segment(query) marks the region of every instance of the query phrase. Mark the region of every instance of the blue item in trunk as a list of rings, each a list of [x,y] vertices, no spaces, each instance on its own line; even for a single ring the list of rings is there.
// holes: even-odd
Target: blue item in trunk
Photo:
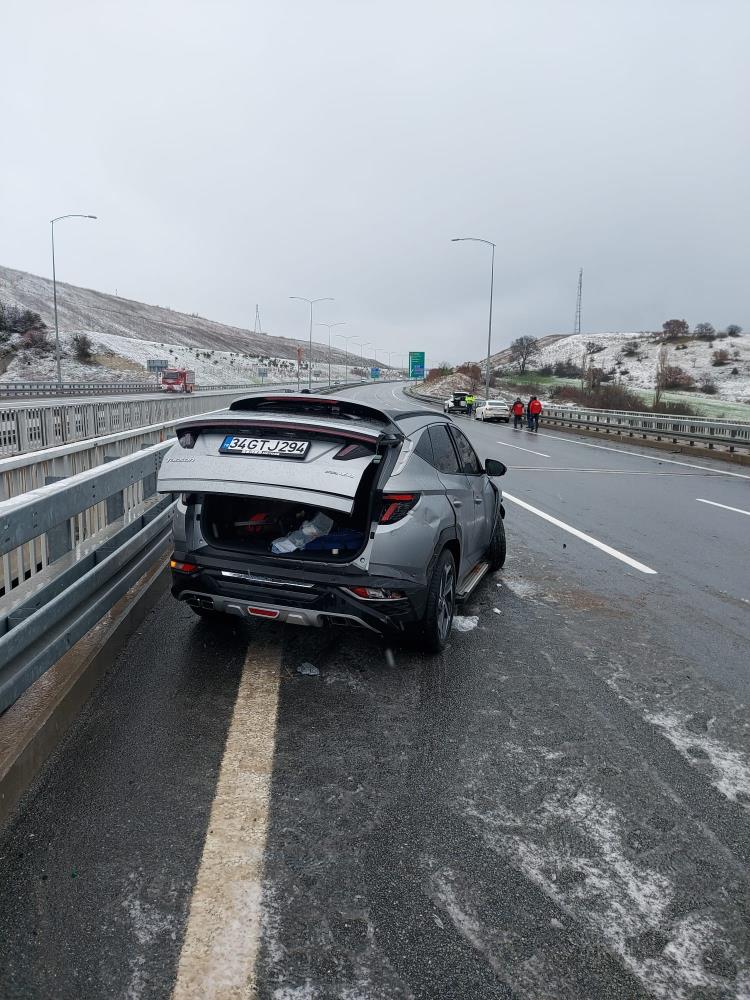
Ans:
[[[353,529],[336,529],[325,535],[314,539],[305,546],[305,551],[328,551],[335,549],[350,551],[355,551],[362,547],[364,536],[363,532]]]

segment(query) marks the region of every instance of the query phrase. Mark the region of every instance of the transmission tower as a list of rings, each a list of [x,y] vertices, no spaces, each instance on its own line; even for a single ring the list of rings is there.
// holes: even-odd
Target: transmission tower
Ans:
[[[263,333],[262,329],[259,310],[259,306],[260,305],[256,304],[255,316],[254,333]]]
[[[582,293],[582,282],[583,268],[579,268],[579,272],[577,290],[577,295],[574,334],[581,334],[581,315]]]

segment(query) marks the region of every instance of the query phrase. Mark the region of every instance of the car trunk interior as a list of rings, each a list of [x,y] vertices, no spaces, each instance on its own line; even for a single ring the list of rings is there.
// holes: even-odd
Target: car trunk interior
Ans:
[[[213,546],[229,549],[236,553],[275,558],[348,561],[356,557],[366,544],[372,517],[373,486],[378,466],[373,463],[365,473],[358,487],[351,514],[299,501],[272,499],[261,497],[219,494],[205,494],[202,502],[201,525],[203,536]]]

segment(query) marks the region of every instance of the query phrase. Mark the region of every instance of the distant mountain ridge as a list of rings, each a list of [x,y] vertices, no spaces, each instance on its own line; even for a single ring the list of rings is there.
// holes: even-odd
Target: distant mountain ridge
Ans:
[[[254,332],[170,309],[80,287],[57,281],[58,314],[60,330],[68,334],[79,332],[110,334],[131,339],[183,345],[189,347],[241,352],[247,355],[294,359],[298,347],[302,347],[307,358],[309,341]],[[50,328],[54,328],[53,287],[51,279],[0,266],[0,300],[39,313]],[[319,362],[328,357],[328,345],[313,341],[313,357]],[[342,365],[345,360],[345,351],[332,347],[331,360]],[[373,359],[364,358],[366,365],[377,364]]]

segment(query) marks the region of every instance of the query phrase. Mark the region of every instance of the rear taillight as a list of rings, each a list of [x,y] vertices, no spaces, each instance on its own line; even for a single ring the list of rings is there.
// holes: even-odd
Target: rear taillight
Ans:
[[[357,598],[364,600],[399,600],[405,598],[406,594],[402,591],[381,588],[359,587],[353,587],[349,588],[343,588]]]
[[[380,524],[391,524],[400,520],[413,509],[420,497],[420,493],[387,493],[383,495],[383,500],[381,512],[379,520]]]
[[[170,562],[170,568],[175,571],[185,573],[195,573],[199,571],[199,566],[195,564],[187,562],[184,562],[172,559]]]

